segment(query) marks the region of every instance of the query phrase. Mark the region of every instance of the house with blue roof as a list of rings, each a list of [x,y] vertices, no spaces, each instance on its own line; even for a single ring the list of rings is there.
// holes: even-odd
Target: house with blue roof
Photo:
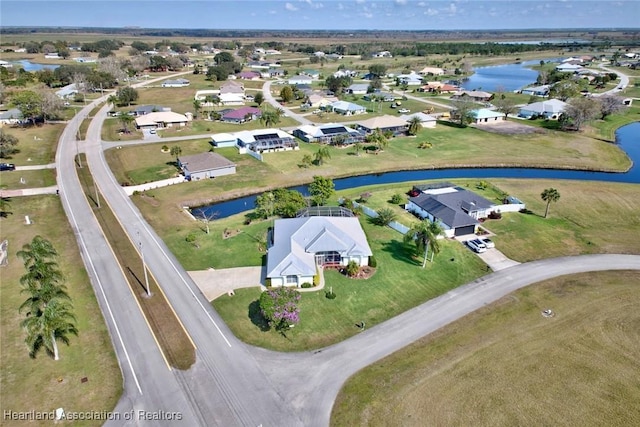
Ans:
[[[481,108],[469,112],[469,116],[472,118],[472,122],[479,125],[482,124],[501,122],[505,120],[504,114],[498,111]]]

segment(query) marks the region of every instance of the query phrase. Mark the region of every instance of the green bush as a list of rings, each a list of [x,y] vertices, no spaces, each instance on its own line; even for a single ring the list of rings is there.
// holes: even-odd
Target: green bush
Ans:
[[[313,286],[318,286],[320,283],[320,274],[318,271],[315,276],[314,274],[313,281]]]
[[[301,284],[301,288],[306,288],[304,289],[311,288],[314,286],[313,284],[308,282],[305,282]]]
[[[376,268],[377,266],[377,261],[376,259],[372,254],[369,258],[369,266],[373,268]]]
[[[190,233],[185,237],[185,241],[189,243],[194,243],[196,240],[196,236],[194,232]]]
[[[393,204],[401,204],[404,200],[403,196],[401,194],[397,193],[391,197],[391,198],[390,202]]]
[[[328,291],[326,292],[325,293],[325,297],[332,300],[336,298],[336,296],[335,292]]]
[[[346,268],[346,272],[349,277],[354,277],[358,274],[359,270],[359,265],[354,261],[350,261],[347,266]]]

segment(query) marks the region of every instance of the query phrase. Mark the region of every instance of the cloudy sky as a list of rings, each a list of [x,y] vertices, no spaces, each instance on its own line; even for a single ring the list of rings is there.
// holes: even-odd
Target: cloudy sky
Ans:
[[[259,29],[281,29],[404,30],[507,29],[552,28],[640,28],[640,0],[508,0],[245,0],[212,0],[202,1],[180,0],[96,0],[68,1],[0,0],[0,25],[5,26],[61,26],[112,27],[135,26],[147,28]]]

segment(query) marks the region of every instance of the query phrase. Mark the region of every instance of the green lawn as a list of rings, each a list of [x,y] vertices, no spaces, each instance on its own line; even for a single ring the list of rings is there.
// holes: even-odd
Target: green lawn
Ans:
[[[517,180],[491,179],[491,183],[503,191],[524,201],[533,214],[505,214],[502,220],[485,222],[486,227],[497,234],[493,239],[499,249],[509,257],[522,262],[560,256],[594,253],[640,253],[640,242],[637,237],[640,229],[640,218],[636,213],[640,210],[639,185],[598,182],[550,180]],[[561,195],[560,199],[551,205],[548,219],[543,219],[545,204],[540,198],[540,194],[545,188],[555,187]]]
[[[561,425],[587,426],[640,424],[640,412],[637,403],[640,399],[640,327],[639,294],[640,272],[599,272],[557,278],[525,288],[473,313],[360,371],[346,382],[333,406],[331,426],[421,426],[453,425],[468,426]],[[546,309],[552,309],[556,317],[545,318],[540,313]]]
[[[460,285],[471,281],[485,273],[485,264],[461,244],[455,241],[443,240],[441,244],[442,252],[425,269],[421,269],[421,259],[414,257],[412,247],[403,243],[401,235],[389,228],[372,225],[368,219],[362,219],[362,224],[377,262],[377,270],[373,277],[366,280],[349,279],[334,271],[325,271],[326,288],[332,287],[338,298],[332,300],[327,299],[323,291],[302,294],[301,303],[301,322],[283,336],[273,330],[265,331],[261,324],[256,302],[260,294],[259,288],[238,289],[233,297],[221,296],[212,303],[238,338],[251,344],[280,351],[300,351],[323,347],[346,339],[359,331],[355,324],[364,320],[368,326],[372,326]]]
[[[0,185],[4,185],[9,189],[20,189],[46,187],[51,186],[56,184],[56,173],[55,169],[40,169],[38,170],[16,171],[4,171],[0,172]]]
[[[53,196],[11,198],[10,215],[6,218],[0,218],[0,240],[8,239],[8,265],[1,267],[0,297],[0,349],[2,364],[0,372],[1,390],[0,405],[5,410],[21,411],[50,411],[61,406],[67,411],[111,411],[122,393],[122,377],[105,324],[79,254],[74,234],[68,224],[58,197]],[[24,267],[15,254],[36,235],[40,235],[52,242],[59,254],[58,263],[65,277],[65,283],[73,302],[79,336],[70,336],[70,346],[60,345],[60,361],[53,361],[42,352],[36,359],[30,359],[24,342],[25,336],[19,325],[25,314],[18,314],[18,307],[26,297],[20,293],[19,279],[24,273]],[[74,425],[95,426],[99,423],[88,421],[79,421]],[[33,223],[27,226],[24,222],[24,215],[29,215]],[[50,426],[51,422],[34,422],[29,425]],[[85,376],[88,382],[80,382]]]
[[[47,124],[33,126],[28,126],[24,127],[18,126],[6,126],[1,129],[7,134],[15,136],[19,141],[16,147],[20,151],[5,160],[18,165],[33,165],[46,164],[54,162],[57,145],[60,136],[64,128],[64,124]]]

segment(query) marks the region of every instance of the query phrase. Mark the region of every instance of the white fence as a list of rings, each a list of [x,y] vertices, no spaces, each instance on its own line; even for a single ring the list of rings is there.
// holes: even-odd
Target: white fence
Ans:
[[[262,162],[263,161],[263,157],[262,154],[259,153],[252,150],[246,150],[246,154],[248,154],[252,156],[258,160]]]
[[[404,235],[410,230],[410,228],[396,221],[392,221],[387,225],[391,228],[399,232]],[[370,217],[375,218],[379,216],[377,212],[370,208],[354,201],[353,204],[354,207],[361,207],[364,214]]]

